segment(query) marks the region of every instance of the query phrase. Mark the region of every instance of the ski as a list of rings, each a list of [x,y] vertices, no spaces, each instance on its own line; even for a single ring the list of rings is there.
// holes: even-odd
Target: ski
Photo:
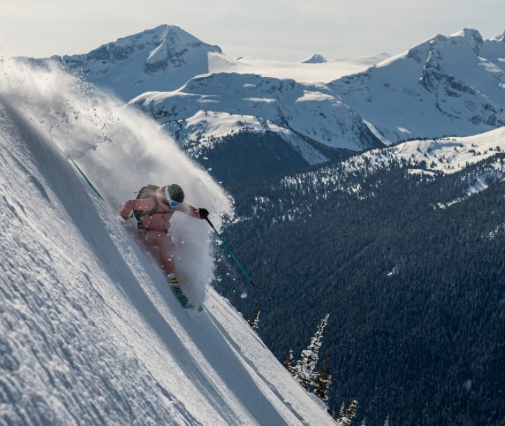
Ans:
[[[179,285],[176,283],[169,283],[169,285],[173,293],[180,304],[184,309],[192,309],[196,307],[193,304],[187,297],[181,289]],[[202,312],[203,310],[202,304],[198,306],[197,312]]]

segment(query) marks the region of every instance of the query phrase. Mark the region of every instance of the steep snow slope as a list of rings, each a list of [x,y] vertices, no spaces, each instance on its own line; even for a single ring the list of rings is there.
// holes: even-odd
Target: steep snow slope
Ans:
[[[110,89],[118,96],[126,101],[146,91],[159,90],[175,90],[196,75],[208,73],[209,69],[208,52],[222,52],[219,47],[206,44],[180,28],[175,26],[162,25],[156,28],[132,35],[104,45],[86,54],[51,58],[63,62],[69,69],[82,71],[88,80],[104,88]]]
[[[449,37],[439,35],[362,73],[344,77],[329,84],[358,114],[374,125],[386,139],[392,142],[421,137],[440,137],[450,135],[464,136],[490,130],[505,124],[505,75],[504,71],[505,43],[498,40],[483,40],[478,31],[466,29]]]
[[[118,202],[130,189],[129,184],[144,173],[149,180],[159,171],[163,180],[169,178],[158,155],[164,145],[175,160],[185,157],[164,139],[162,133],[147,131],[155,125],[127,109],[109,109],[117,104],[107,98],[80,93],[78,81],[54,70],[39,72],[2,63],[3,79],[0,85],[0,215],[4,229],[0,235],[0,340],[2,355],[0,363],[0,419],[3,424],[153,424],[332,424],[332,420],[293,380],[232,307],[212,290],[207,290],[206,311],[196,316],[183,311],[170,292],[155,260],[139,246],[114,213]],[[176,225],[186,231],[185,242],[193,250],[180,252],[181,259],[198,272],[190,278],[210,278],[212,266],[207,230],[200,221],[193,224],[194,232],[182,221]],[[188,186],[205,205],[214,199],[226,204],[224,193],[187,160],[181,160],[179,176],[186,175]],[[67,153],[80,154],[80,162],[108,204],[98,198],[66,158]],[[150,137],[149,144],[139,138],[142,133]]]

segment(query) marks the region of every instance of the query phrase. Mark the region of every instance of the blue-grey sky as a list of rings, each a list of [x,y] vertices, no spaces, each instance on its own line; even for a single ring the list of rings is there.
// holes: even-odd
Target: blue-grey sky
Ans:
[[[107,42],[163,24],[177,25],[205,42],[218,45],[230,56],[254,56],[260,58],[299,61],[315,53],[323,54],[328,60],[387,52],[393,54],[399,53],[437,34],[449,35],[466,27],[479,30],[484,38],[492,38],[505,32],[505,0],[426,0],[418,1],[402,0],[194,0],[93,0],[74,2],[67,0],[0,0],[0,55],[42,57],[53,55],[85,53]]]

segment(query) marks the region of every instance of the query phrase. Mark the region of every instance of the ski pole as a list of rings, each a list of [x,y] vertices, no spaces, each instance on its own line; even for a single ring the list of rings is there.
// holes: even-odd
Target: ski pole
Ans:
[[[206,217],[205,219],[226,248],[229,252],[234,260],[240,268],[252,285],[254,287],[256,286],[240,263],[231,250],[225,242],[221,236],[215,228],[210,220]]]
[[[102,197],[95,187],[94,187],[90,181],[87,177],[79,167],[69,155],[68,157],[72,163],[80,173],[85,180],[88,184],[93,190],[99,198],[103,201],[104,201]]]

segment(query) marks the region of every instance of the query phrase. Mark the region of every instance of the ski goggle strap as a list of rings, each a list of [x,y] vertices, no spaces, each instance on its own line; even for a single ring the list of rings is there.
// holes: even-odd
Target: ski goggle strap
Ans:
[[[170,205],[170,206],[175,207],[179,205],[181,203],[172,200],[169,194],[169,185],[166,185],[165,188],[165,195]]]

